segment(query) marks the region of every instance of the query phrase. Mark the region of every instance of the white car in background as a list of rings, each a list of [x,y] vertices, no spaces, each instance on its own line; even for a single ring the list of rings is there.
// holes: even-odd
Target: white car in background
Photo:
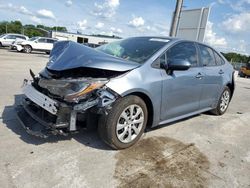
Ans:
[[[17,50],[17,45],[22,43],[23,41],[27,41],[26,40],[18,38],[13,42],[12,43],[10,46],[10,50]],[[28,38],[27,40],[29,40]]]
[[[22,41],[22,42],[17,44],[16,47],[17,51],[22,51],[26,53],[31,53],[32,51],[36,51],[47,52],[45,53],[49,54],[53,47],[54,42],[55,42],[58,40],[56,39],[44,37],[33,37],[26,41]]]
[[[7,47],[11,46],[13,42],[18,39],[19,40],[26,40],[30,38],[24,35],[18,34],[14,34],[10,33],[8,34],[4,34],[0,36],[0,47]]]

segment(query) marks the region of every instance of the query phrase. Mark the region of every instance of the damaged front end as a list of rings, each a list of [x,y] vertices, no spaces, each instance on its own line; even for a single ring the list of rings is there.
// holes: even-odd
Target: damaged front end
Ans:
[[[22,102],[22,104],[17,107],[17,114],[18,118],[27,132],[33,135],[45,138],[52,134],[57,134],[66,135],[70,132],[76,132],[81,128],[94,126],[94,120],[98,119],[98,114],[102,114],[107,113],[107,109],[111,109],[111,104],[119,97],[115,92],[105,86],[109,79],[78,78],[80,79],[47,79],[40,77],[36,77],[31,81],[25,80],[22,88],[25,96]]]
[[[20,105],[16,107],[18,119],[29,134],[45,138],[52,134],[68,135],[68,133],[77,132],[83,127],[92,128],[97,124],[98,116],[101,114],[107,114],[112,105],[120,96],[115,92],[106,86],[110,79],[124,74],[133,68],[133,64],[128,63],[128,66],[124,66],[117,71],[110,68],[105,69],[102,64],[101,57],[106,61],[109,60],[110,62],[118,61],[116,58],[112,61],[112,57],[83,46],[81,45],[70,42],[60,42],[52,49],[50,60],[46,68],[37,76],[31,71],[32,80],[25,80],[22,89],[25,97]],[[62,64],[62,60],[75,58],[74,65],[70,64]],[[95,62],[93,68],[90,62]],[[71,51],[78,51],[77,54]]]

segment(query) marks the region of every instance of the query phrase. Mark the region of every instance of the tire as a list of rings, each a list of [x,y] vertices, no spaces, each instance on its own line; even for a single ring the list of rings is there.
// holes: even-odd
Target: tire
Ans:
[[[0,47],[3,47],[1,41],[0,43]]]
[[[148,118],[148,112],[147,107],[144,101],[138,96],[131,95],[117,100],[114,104],[111,110],[108,111],[108,115],[102,115],[99,119],[98,127],[98,131],[99,135],[104,142],[114,149],[124,149],[129,147],[135,144],[139,140],[141,136],[144,132],[147,122]],[[133,116],[131,116],[131,111],[133,111]],[[119,121],[119,126],[118,124]]]
[[[245,76],[245,74],[241,72],[240,72],[239,76],[244,78]]]
[[[26,45],[23,47],[23,51],[26,53],[31,53],[32,51],[32,47],[30,45]]]
[[[230,89],[226,86],[223,91],[218,102],[217,106],[214,110],[210,111],[215,115],[223,115],[226,111],[229,105],[231,97],[231,93]]]

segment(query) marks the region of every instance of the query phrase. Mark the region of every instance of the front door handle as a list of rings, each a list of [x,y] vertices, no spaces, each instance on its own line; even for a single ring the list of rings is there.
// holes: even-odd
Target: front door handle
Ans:
[[[195,77],[199,79],[203,78],[204,76],[200,73],[198,73]]]
[[[224,71],[221,69],[219,72],[219,74],[224,74]]]

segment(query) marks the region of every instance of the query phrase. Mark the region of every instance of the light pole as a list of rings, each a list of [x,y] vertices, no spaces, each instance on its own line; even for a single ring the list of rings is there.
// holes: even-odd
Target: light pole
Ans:
[[[179,22],[181,11],[183,4],[183,0],[177,0],[175,10],[173,17],[171,26],[170,31],[170,37],[175,37],[177,33],[177,30]]]

